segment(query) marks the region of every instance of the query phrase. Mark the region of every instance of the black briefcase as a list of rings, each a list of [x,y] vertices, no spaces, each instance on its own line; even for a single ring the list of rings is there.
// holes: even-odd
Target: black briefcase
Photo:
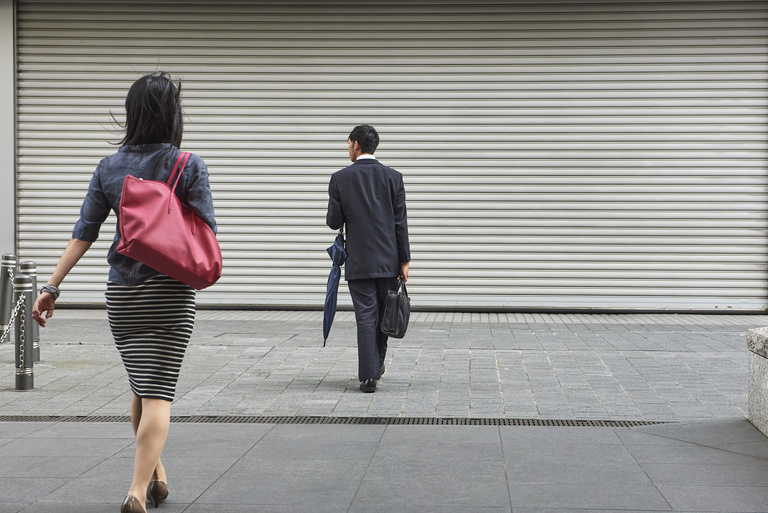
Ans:
[[[410,316],[410,302],[404,282],[399,278],[396,290],[388,290],[381,322],[381,331],[390,337],[397,338],[403,338],[407,330]]]

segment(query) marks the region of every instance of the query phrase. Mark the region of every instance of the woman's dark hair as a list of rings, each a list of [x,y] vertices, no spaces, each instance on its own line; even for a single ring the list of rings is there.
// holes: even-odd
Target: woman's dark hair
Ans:
[[[366,154],[374,154],[375,151],[379,143],[379,136],[376,130],[371,125],[359,125],[353,129],[348,138],[350,140],[359,144],[362,152]]]
[[[164,72],[157,72],[140,77],[130,88],[125,100],[126,118],[125,128],[127,133],[120,144],[129,145],[135,145],[159,143],[170,143],[178,148],[181,144],[183,132],[183,122],[180,96],[181,88],[181,81],[176,86],[171,79],[169,74]]]

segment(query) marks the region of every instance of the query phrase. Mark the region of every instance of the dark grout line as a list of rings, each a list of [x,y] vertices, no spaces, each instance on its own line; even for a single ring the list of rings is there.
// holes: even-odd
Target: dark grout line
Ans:
[[[530,419],[508,418],[463,418],[441,417],[351,417],[319,416],[272,416],[250,415],[192,415],[190,416],[171,416],[171,423],[226,424],[292,424],[308,425],[312,424],[325,425],[432,425],[455,426],[528,426],[553,427],[633,427],[663,424],[670,423],[665,421],[574,419]],[[75,423],[79,422],[112,423],[130,422],[130,417],[125,415],[96,415],[74,416],[38,415],[9,415],[0,417],[0,422],[56,422]]]

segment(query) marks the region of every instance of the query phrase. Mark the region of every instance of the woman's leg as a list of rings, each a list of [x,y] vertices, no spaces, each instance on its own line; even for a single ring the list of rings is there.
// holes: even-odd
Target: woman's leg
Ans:
[[[142,413],[142,407],[141,398],[135,394],[132,394],[131,409],[131,419],[134,435],[138,434],[137,433]]]
[[[143,504],[146,499],[147,488],[154,475],[165,480],[164,470],[160,462],[160,458],[168,433],[170,421],[170,408],[171,402],[160,399],[140,399],[134,395],[131,412],[136,436],[136,450],[133,481],[128,494],[135,497]],[[139,419],[135,420],[134,413],[138,413]]]
[[[142,402],[141,398],[134,394],[132,395],[131,410],[131,417],[133,432],[136,437],[138,430],[142,415]],[[167,484],[167,476],[161,460],[159,460],[151,479],[161,481]]]

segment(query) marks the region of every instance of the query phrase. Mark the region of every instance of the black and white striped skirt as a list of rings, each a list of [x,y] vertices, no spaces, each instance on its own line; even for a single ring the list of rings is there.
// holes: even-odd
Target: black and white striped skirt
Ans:
[[[116,345],[128,374],[132,392],[142,398],[152,398],[173,401],[177,382],[183,358],[193,329],[195,317],[195,289],[164,275],[159,275],[138,286],[127,286],[111,283],[107,284],[106,298],[108,318]]]

